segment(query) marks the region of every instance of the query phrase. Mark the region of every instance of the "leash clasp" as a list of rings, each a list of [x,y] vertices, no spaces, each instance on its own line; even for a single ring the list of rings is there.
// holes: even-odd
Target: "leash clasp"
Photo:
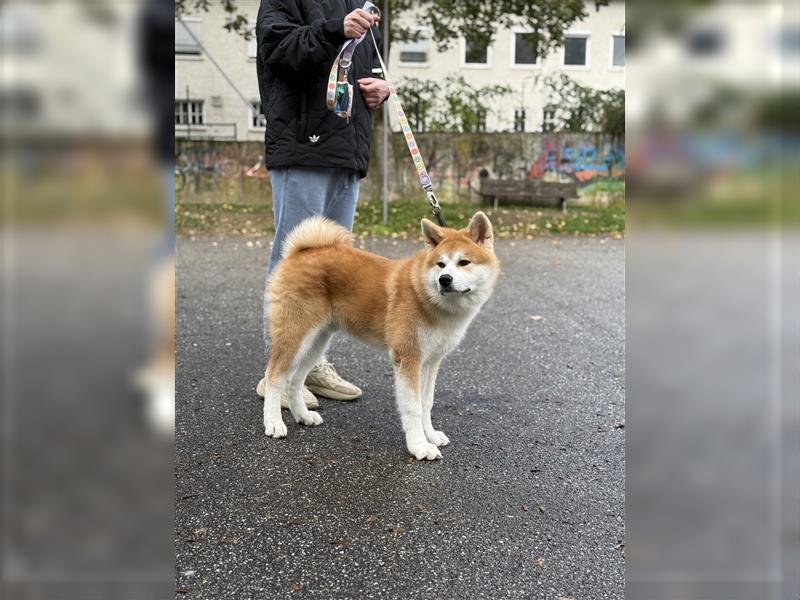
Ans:
[[[448,227],[442,213],[441,207],[435,194],[432,189],[427,189],[425,190],[428,201],[432,207],[432,211],[439,225],[443,227]]]

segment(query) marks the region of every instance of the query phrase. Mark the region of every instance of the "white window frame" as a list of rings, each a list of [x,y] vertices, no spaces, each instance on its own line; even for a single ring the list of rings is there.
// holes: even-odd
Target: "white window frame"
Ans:
[[[536,62],[532,64],[516,64],[516,35],[522,33],[535,33],[534,29],[519,26],[511,28],[510,37],[510,68],[520,70],[536,70],[541,69],[543,60],[542,54],[537,52]]]
[[[547,119],[547,111],[544,107],[541,110],[541,118],[540,131],[543,133],[548,133],[554,131],[545,129],[546,124],[551,123],[556,123],[557,121],[555,117],[555,112],[552,119]]]
[[[608,64],[610,70],[615,71],[623,71],[625,67],[624,65],[621,66],[613,64],[614,54],[614,37],[620,37],[625,38],[625,32],[621,31],[610,34],[609,39],[609,60]]]
[[[256,21],[248,21],[248,30],[251,35],[251,39],[246,40],[247,48],[247,56],[250,61],[255,61],[258,55],[258,41],[256,35]]]
[[[266,127],[266,117],[258,111],[258,116],[264,119],[264,125],[260,126],[254,126],[253,123],[255,119],[257,112],[254,103],[261,104],[260,100],[250,100],[251,104],[251,107],[248,112],[248,130],[251,131],[261,132],[265,131]]]
[[[198,47],[198,53],[181,53],[175,52],[175,60],[203,60],[203,51]],[[189,23],[198,23],[203,24],[203,20],[202,17],[192,16],[182,16],[181,19],[188,24]],[[175,28],[183,28],[176,16],[175,21]],[[202,42],[202,32],[199,40]]]
[[[478,124],[478,127],[476,127],[476,132],[481,133],[485,133],[489,129],[488,125],[489,117],[489,111],[487,110],[482,114],[483,118]]]
[[[591,32],[586,30],[570,30],[565,35],[565,39],[560,51],[561,57],[561,68],[565,70],[580,71],[586,71],[591,69]],[[566,54],[566,37],[582,37],[586,39],[585,61],[585,65],[569,65],[565,64]]]
[[[486,63],[467,63],[466,60],[467,41],[465,37],[461,37],[461,67],[467,69],[490,69],[492,66],[492,54],[493,44],[490,43],[487,47],[486,59]]]
[[[193,128],[193,129],[206,127],[206,102],[202,99],[193,98],[191,99],[179,98],[175,100],[176,109],[179,103],[187,103],[189,106],[194,103],[201,103],[201,112],[200,112],[202,123],[175,123],[175,128]],[[187,110],[186,115],[188,120],[190,119],[190,115],[194,114],[187,105]]]
[[[523,133],[527,131],[528,119],[528,109],[524,107],[518,107],[513,109],[512,108],[511,128],[513,133]],[[522,111],[522,129],[517,131],[517,113]]]
[[[432,43],[430,28],[419,26],[409,28],[414,31],[422,33],[426,38],[428,42],[428,48],[425,62],[404,62],[401,57],[402,55],[402,46],[403,42],[397,42],[398,53],[397,55],[398,61],[398,66],[413,68],[429,68],[431,63]]]

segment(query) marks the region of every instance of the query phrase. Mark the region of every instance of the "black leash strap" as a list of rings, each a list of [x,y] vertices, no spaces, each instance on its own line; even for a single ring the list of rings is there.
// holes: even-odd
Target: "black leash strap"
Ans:
[[[441,207],[432,189],[427,189],[426,192],[427,197],[432,209],[434,216],[441,227],[447,227],[447,225],[442,212]]]

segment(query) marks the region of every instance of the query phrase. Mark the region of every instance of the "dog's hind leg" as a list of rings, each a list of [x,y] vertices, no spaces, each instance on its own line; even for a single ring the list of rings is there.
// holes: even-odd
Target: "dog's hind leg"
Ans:
[[[266,435],[275,438],[281,438],[287,436],[287,428],[282,418],[281,411],[282,400],[288,395],[294,365],[302,347],[301,338],[289,330],[277,326],[272,328],[271,335],[271,348],[268,366],[265,375],[265,389],[263,413],[263,421]],[[279,320],[275,319],[276,325]]]
[[[434,400],[434,393],[436,380],[438,372],[442,359],[436,358],[425,363],[422,368],[422,424],[426,439],[431,443],[439,447],[449,445],[449,440],[444,432],[435,430],[432,424],[431,413]]]
[[[419,460],[433,460],[443,458],[438,447],[427,440],[422,424],[423,410],[422,406],[421,371],[421,366],[418,356],[403,356],[392,350],[392,360],[394,365],[397,402],[408,451]]]
[[[291,375],[288,382],[289,406],[295,422],[310,426],[320,425],[324,421],[318,412],[308,410],[303,399],[302,389],[306,377],[310,370],[321,358],[333,333],[329,325],[325,324],[313,328],[307,333],[293,362]]]

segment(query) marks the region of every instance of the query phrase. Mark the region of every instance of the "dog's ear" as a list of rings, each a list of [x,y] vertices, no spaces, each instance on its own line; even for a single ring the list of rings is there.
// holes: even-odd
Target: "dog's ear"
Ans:
[[[426,245],[430,249],[435,248],[441,241],[443,236],[440,228],[428,219],[424,218],[421,221],[421,227],[422,235]]]
[[[491,223],[486,215],[482,211],[478,211],[471,219],[467,228],[470,238],[477,244],[484,247],[493,252],[493,231]]]

